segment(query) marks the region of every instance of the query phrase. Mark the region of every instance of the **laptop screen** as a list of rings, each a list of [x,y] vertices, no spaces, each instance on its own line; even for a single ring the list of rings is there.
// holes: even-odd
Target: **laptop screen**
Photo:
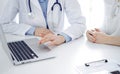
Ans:
[[[11,53],[8,47],[6,38],[1,25],[0,26],[0,39],[3,47],[8,56],[11,61],[12,61],[12,59],[10,53]]]

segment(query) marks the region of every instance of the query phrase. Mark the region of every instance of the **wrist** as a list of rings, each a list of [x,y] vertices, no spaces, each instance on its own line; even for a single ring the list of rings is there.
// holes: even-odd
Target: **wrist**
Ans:
[[[36,26],[34,33],[35,36],[39,36],[40,34],[41,28],[37,27]]]
[[[57,35],[62,39],[63,43],[66,43],[66,40],[64,36],[59,34]]]
[[[26,35],[34,35],[35,29],[35,27],[31,27],[25,34]]]
[[[38,29],[39,28],[35,28],[34,35],[37,36],[38,35],[38,31],[37,33]]]
[[[105,44],[108,44],[113,43],[111,42],[113,37],[108,35],[106,36],[106,40]]]
[[[70,36],[62,32],[59,34],[57,34],[63,36],[65,40],[64,43],[70,42],[72,39]]]

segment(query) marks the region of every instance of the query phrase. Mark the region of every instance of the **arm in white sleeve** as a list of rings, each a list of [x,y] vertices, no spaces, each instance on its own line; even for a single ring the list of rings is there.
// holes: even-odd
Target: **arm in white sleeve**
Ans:
[[[63,36],[65,39],[65,43],[69,42],[73,39],[71,37],[66,34],[61,32],[60,34],[57,34]]]
[[[65,0],[65,11],[69,22],[71,26],[63,32],[72,38],[72,40],[78,38],[83,35],[84,32],[86,28],[85,23],[86,22],[84,17],[83,17],[81,13],[81,9],[79,3],[78,4],[77,0]]]
[[[13,34],[25,35],[26,31],[27,31],[32,27],[23,23],[19,24],[15,22],[13,22],[13,21],[16,16],[16,15],[19,11],[19,4],[18,0],[8,0],[8,2],[6,2],[6,5],[3,11],[1,16],[0,17],[0,24],[2,24],[4,32],[10,33]]]
[[[26,35],[34,35],[35,31],[35,27],[31,27],[25,34]]]

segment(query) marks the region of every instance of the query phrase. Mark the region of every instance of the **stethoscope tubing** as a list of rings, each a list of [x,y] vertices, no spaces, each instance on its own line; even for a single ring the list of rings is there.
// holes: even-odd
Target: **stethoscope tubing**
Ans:
[[[54,18],[53,17],[54,13],[53,15],[54,8],[57,4],[58,5],[61,12],[62,12],[62,7],[61,3],[57,0],[56,1],[56,3],[55,1],[51,8],[52,14],[51,12],[52,16],[50,17]],[[28,0],[28,7],[29,11],[28,16],[34,18],[34,14],[32,13],[31,0]],[[59,18],[58,18],[59,20],[61,19]],[[53,20],[54,19],[50,20],[53,21]],[[60,17],[60,14],[59,15]],[[54,23],[53,22],[53,24],[54,24]],[[49,27],[48,28],[49,30]]]
[[[58,2],[58,0],[56,0],[56,2],[52,5],[51,10],[52,12],[54,10],[54,6],[57,5],[60,7],[60,11],[62,11],[62,6],[60,2]]]
[[[52,12],[54,9],[55,5],[58,5],[60,7],[60,11],[62,11],[62,7],[61,3],[57,0],[56,1],[52,6],[51,9]],[[31,0],[28,0],[29,13],[32,13],[31,2]]]
[[[28,0],[28,2],[29,12],[32,13],[31,2],[31,0]]]

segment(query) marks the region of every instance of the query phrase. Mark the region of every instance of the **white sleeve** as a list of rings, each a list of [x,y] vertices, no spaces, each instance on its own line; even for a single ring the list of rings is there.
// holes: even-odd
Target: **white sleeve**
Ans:
[[[104,0],[104,19],[102,27],[99,29],[108,34],[109,34],[109,32],[108,27],[109,27],[111,23],[110,24],[111,20],[110,22],[113,10],[112,8],[113,8],[115,0]]]
[[[10,33],[13,34],[25,35],[26,32],[31,26],[24,24],[19,24],[15,22],[13,22],[14,19],[19,11],[19,5],[18,0],[8,0],[8,3],[7,1],[1,16],[0,17],[0,24],[2,24],[4,32]]]
[[[118,24],[118,26],[114,33],[113,32],[112,36],[120,36],[120,24]]]
[[[66,14],[69,22],[71,26],[67,29],[64,31],[64,33],[70,36],[71,37],[73,38],[71,39],[75,39],[83,35],[84,32],[86,28],[85,23],[85,19],[82,15],[81,13],[81,9],[79,3],[78,4],[77,0],[65,0],[65,8],[64,6]]]

